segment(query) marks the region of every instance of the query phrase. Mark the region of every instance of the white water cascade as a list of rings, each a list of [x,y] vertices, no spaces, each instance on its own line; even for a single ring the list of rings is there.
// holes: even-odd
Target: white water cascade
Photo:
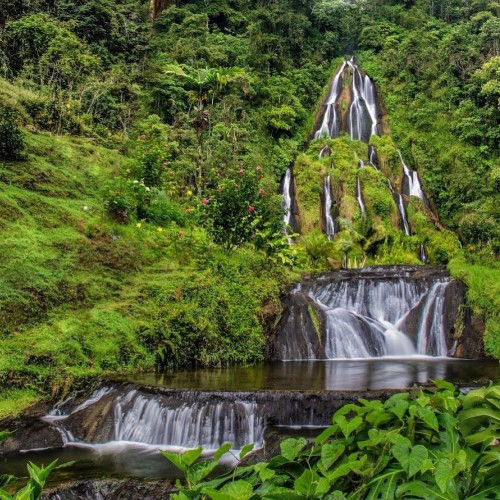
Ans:
[[[447,277],[441,275],[428,279],[413,278],[396,268],[367,268],[356,273],[356,280],[352,276],[352,271],[342,271],[335,275],[325,275],[298,286],[290,293],[298,299],[292,301],[296,306],[291,309],[283,326],[281,341],[286,345],[278,346],[278,359],[327,359],[428,356],[445,357],[448,353],[445,326],[444,322],[447,291],[452,281]],[[318,333],[313,331],[307,318],[309,308],[305,313],[302,304],[313,304],[320,318],[322,340],[318,341]]]
[[[407,218],[406,209],[404,203],[403,197],[400,193],[395,191],[389,179],[388,184],[390,190],[397,205],[404,231],[408,237],[411,233],[409,224]]]
[[[373,82],[366,74],[364,78],[352,58],[348,63],[352,71],[352,101],[349,110],[348,125],[351,138],[368,142],[371,135],[378,135],[378,130],[377,123],[378,117],[375,88]]]
[[[422,244],[420,244],[419,252],[419,256],[420,260],[423,264],[426,264],[427,262],[427,256],[425,248],[426,247]]]
[[[257,448],[262,445],[266,426],[265,419],[256,403],[244,401],[205,402],[174,400],[164,396],[145,393],[133,389],[123,392],[114,388],[104,387],[97,390],[86,400],[67,414],[48,414],[44,420],[55,425],[61,434],[64,444],[96,448],[117,448],[129,446],[143,446],[147,448],[182,449],[202,446],[207,450],[212,450],[227,442],[231,443],[234,449],[240,449],[246,444],[254,442]],[[74,436],[71,427],[71,419],[80,412],[98,403],[105,395],[111,399],[111,410],[105,404],[98,417],[103,419],[99,427],[107,429],[105,412],[109,410],[113,425],[96,438],[79,439]]]
[[[406,194],[409,196],[415,196],[425,202],[425,197],[416,171],[411,169],[405,164],[404,160],[400,151],[398,151],[401,161],[403,168],[404,180],[404,184],[406,184]]]
[[[359,176],[358,175],[357,182],[357,199],[361,213],[363,219],[366,215],[366,211],[363,199],[362,192],[361,184]]]
[[[265,420],[259,415],[255,404],[241,401],[214,403],[183,403],[176,407],[169,408],[161,398],[148,397],[136,391],[132,391],[116,399],[114,409],[114,440],[188,448],[202,446],[206,449],[216,449],[225,442],[231,443],[236,450],[249,443],[262,444]]]
[[[285,175],[283,183],[283,187],[282,191],[283,195],[282,205],[284,212],[284,224],[285,232],[287,232],[292,222],[292,205],[293,201],[292,194],[292,172],[291,168],[288,168]],[[288,243],[293,243],[292,238],[288,238]]]
[[[336,107],[336,104],[342,89],[342,75],[346,65],[345,61],[336,75],[335,75],[330,94],[325,104],[326,108],[320,128],[315,133],[314,138],[327,137],[329,138],[338,137],[340,129],[339,124],[339,119]]]
[[[323,190],[324,200],[324,217],[326,228],[325,226],[325,231],[329,240],[332,240],[335,233],[335,226],[331,211],[332,211],[331,183],[330,174],[325,179]]]

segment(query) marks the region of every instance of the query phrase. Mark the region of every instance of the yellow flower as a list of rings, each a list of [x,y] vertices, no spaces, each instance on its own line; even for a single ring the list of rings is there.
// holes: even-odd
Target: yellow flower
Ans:
[[[162,227],[158,227],[157,230],[159,232],[163,232],[163,228]]]
[[[142,223],[138,222],[136,225],[137,229],[138,228],[142,227]]]
[[[188,190],[187,193],[188,196],[191,196],[193,194],[191,190]]]

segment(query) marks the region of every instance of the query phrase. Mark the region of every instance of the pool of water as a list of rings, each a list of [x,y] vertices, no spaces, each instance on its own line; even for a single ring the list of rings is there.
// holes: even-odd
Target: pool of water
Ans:
[[[133,375],[126,377],[127,381],[145,385],[154,385],[172,388],[211,391],[265,391],[269,390],[324,391],[339,391],[346,390],[359,391],[389,389],[403,389],[432,383],[432,380],[445,379],[460,385],[473,385],[493,380],[500,380],[500,363],[495,360],[460,360],[444,358],[413,357],[404,359],[379,358],[355,360],[295,361],[266,363],[248,366],[238,366],[216,369],[205,369]]]

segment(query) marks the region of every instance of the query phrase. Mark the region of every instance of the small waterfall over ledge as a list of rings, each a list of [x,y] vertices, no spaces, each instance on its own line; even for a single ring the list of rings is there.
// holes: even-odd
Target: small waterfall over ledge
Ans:
[[[451,346],[450,334],[453,330],[459,305],[463,300],[463,291],[458,283],[447,276],[443,269],[410,267],[394,268],[369,268],[359,271],[343,271],[327,274],[314,279],[304,281],[291,290],[288,300],[288,306],[273,344],[273,358],[282,360],[303,359],[331,359],[423,356],[446,357]]]
[[[206,401],[190,398],[142,392],[133,387],[122,390],[119,386],[111,387],[106,386],[97,390],[81,404],[65,413],[60,408],[52,412],[43,419],[56,426],[60,433],[65,445],[96,447],[144,446],[146,448],[170,449],[179,450],[201,446],[206,450],[214,450],[224,443],[231,443],[234,449],[241,449],[245,444],[255,443],[256,447],[262,446],[266,425],[266,419],[258,404],[254,401],[218,399]]]

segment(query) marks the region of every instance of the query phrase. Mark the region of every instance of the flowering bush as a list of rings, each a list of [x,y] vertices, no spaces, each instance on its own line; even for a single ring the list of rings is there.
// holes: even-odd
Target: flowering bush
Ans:
[[[206,226],[216,242],[230,248],[255,238],[256,233],[265,228],[274,232],[280,231],[282,226],[282,218],[281,197],[273,193],[271,185],[267,186],[265,178],[262,174],[262,167],[258,166],[254,168],[238,168],[225,177],[215,174],[211,188],[202,202]]]

